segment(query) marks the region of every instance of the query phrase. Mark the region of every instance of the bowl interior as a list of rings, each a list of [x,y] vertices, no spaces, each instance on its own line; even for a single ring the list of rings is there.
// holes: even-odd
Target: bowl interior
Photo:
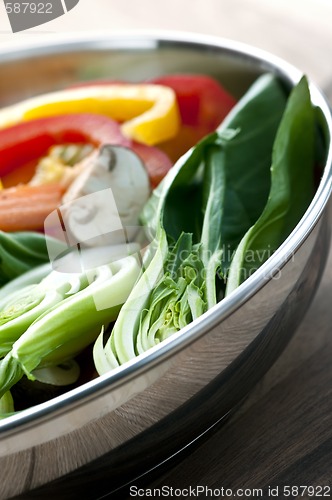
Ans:
[[[109,78],[137,82],[168,73],[199,73],[209,75],[217,79],[236,97],[240,97],[259,74],[266,71],[281,72],[271,63],[260,59],[259,53],[241,53],[241,47],[235,49],[226,43],[217,47],[212,44],[169,39],[129,38],[121,38],[113,39],[92,39],[88,41],[59,43],[45,47],[26,48],[3,55],[0,60],[2,76],[0,83],[0,105],[12,103],[27,97],[62,88],[77,82],[96,79]],[[287,80],[283,74],[283,80]]]

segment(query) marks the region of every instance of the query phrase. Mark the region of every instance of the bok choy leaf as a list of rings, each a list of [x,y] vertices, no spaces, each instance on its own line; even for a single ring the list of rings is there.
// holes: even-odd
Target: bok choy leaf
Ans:
[[[0,287],[34,267],[49,262],[49,258],[46,243],[46,237],[42,234],[35,232],[25,232],[7,233],[0,230]],[[61,249],[64,249],[63,244],[57,240],[49,238],[52,242],[54,249],[59,248],[59,254]]]
[[[263,210],[269,194],[271,180],[270,173],[272,148],[281,118],[286,107],[287,97],[277,78],[268,73],[258,78],[218,128],[217,133],[205,139],[182,158],[177,163],[154,192],[143,210],[142,219],[145,225],[151,228],[155,234],[163,211],[162,221],[169,240],[176,241],[182,232],[189,232],[193,234],[193,241],[197,243],[202,237],[203,218],[210,189],[215,189],[208,178],[203,182],[205,167],[205,155],[210,144],[219,147],[220,164],[217,189],[220,193],[210,193],[212,197],[218,198],[218,208],[214,206],[220,217],[220,238],[223,250],[221,265],[222,276],[226,277],[231,259],[240,241],[245,233],[257,219]]]
[[[227,293],[231,292],[244,281],[265,262],[287,237],[299,221],[312,199],[314,186],[313,177],[313,168],[315,157],[315,111],[311,101],[307,80],[304,76],[297,86],[292,91],[275,140],[272,157],[271,176],[271,187],[269,197],[263,212],[257,221],[245,234],[237,249],[231,265],[227,285]]]

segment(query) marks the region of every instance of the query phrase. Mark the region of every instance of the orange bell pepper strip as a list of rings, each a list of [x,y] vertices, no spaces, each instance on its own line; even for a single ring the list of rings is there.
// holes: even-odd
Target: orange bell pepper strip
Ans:
[[[61,205],[61,199],[65,189],[59,184],[50,184],[41,186],[33,186],[21,185],[17,187],[0,190],[0,230],[9,232],[25,230],[42,230],[44,226],[44,219],[55,209]]]

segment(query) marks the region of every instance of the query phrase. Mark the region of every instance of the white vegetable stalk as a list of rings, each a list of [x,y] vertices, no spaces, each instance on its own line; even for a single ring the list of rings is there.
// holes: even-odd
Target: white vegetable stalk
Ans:
[[[56,366],[47,367],[34,370],[32,374],[35,380],[45,384],[56,386],[64,386],[74,384],[78,380],[80,373],[80,368],[78,364],[75,360],[70,360],[66,362]]]
[[[104,349],[103,342],[104,327],[95,344],[93,353],[95,365],[99,374],[105,373],[111,369],[116,368],[119,364],[129,360],[136,356],[136,352],[135,339],[132,333],[139,328],[140,317],[140,313],[147,305],[151,292],[163,275],[164,271],[164,265],[168,249],[166,235],[164,231],[160,231],[157,239],[158,243],[157,249],[154,249],[154,254],[143,273],[130,294],[126,302],[124,307],[120,312],[112,333]],[[151,249],[154,245],[152,244],[150,250],[152,254]],[[115,348],[114,343],[117,344]]]
[[[14,291],[5,299],[0,304],[0,357],[2,357],[10,351],[14,342],[22,335],[33,322],[45,312],[50,309],[55,305],[63,301],[66,296],[72,289],[71,279],[73,276],[60,273],[52,272],[38,284],[32,285],[28,285],[22,289]],[[21,283],[22,279],[18,277],[18,281]],[[74,274],[74,281],[78,277]],[[12,288],[17,288],[15,283]],[[83,282],[83,275],[81,278]]]
[[[58,365],[74,357],[96,339],[102,326],[115,320],[123,304],[129,295],[141,272],[141,260],[139,255],[132,255],[93,270],[88,271],[89,276],[81,277],[86,284],[81,290],[65,298],[42,313],[19,337],[14,343],[10,351],[0,363],[0,398],[25,374],[31,379],[35,379],[33,371],[39,368]],[[48,284],[51,280],[51,275],[46,280]],[[70,291],[70,284],[67,283],[67,290]]]

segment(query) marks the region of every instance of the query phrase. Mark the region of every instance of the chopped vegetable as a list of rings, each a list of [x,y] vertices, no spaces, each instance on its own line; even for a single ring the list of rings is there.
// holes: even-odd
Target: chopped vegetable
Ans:
[[[159,144],[159,146],[174,162],[191,147],[195,145],[202,138],[216,129],[228,113],[236,103],[236,100],[224,89],[219,82],[212,78],[204,75],[196,74],[173,74],[158,77],[147,81],[147,83],[165,86],[171,89],[175,92],[181,118],[181,125],[176,135],[172,138]],[[99,85],[124,85],[127,83],[114,80],[100,80],[98,81],[90,81],[76,84],[75,88]]]
[[[134,150],[142,159],[149,174],[152,186],[156,186],[171,167],[173,165],[166,154],[156,148],[131,141],[123,136],[118,123],[104,116],[83,113],[56,116],[37,119],[19,124],[0,130],[0,153],[1,159],[0,176],[6,188],[6,178],[28,162],[38,159],[46,154],[51,146],[62,144],[75,143],[83,144],[87,143],[97,147],[107,144],[113,144],[127,146]],[[35,164],[31,174],[32,178],[35,168]],[[19,180],[16,176],[15,180],[17,184]],[[13,185],[13,179],[9,185]]]
[[[149,180],[143,164],[139,157],[130,149],[119,146],[106,145],[101,148],[96,156],[86,167],[71,185],[64,198],[65,203],[69,201],[107,188],[115,185],[119,193],[114,192],[114,196],[118,197],[118,204],[122,202],[126,205],[125,212],[130,209],[130,204],[123,199],[126,195],[135,196],[138,206],[144,205],[148,198],[149,194]],[[140,212],[140,208],[135,208],[135,212]],[[136,204],[133,198],[130,202]]]
[[[36,319],[53,306],[64,300],[67,293],[71,290],[72,286],[68,280],[68,276],[63,273],[60,273],[52,280],[44,278],[39,285],[35,284],[29,285],[11,294],[0,301],[0,358],[10,351],[14,342],[19,338]]]
[[[33,177],[29,182],[29,185],[40,185],[58,182],[65,186],[72,181],[73,166],[82,161],[94,151],[92,145],[86,144],[68,144],[66,145],[59,145],[49,148],[48,156],[41,159],[38,163]]]
[[[47,216],[61,204],[62,197],[64,193],[64,188],[59,184],[49,184],[41,186],[35,186],[21,185],[0,191],[0,230],[8,232],[26,230],[42,230]]]
[[[21,232],[8,234],[0,230],[0,287],[5,284],[39,265],[49,263],[49,257],[47,249],[47,241],[52,242],[55,251],[61,252],[64,248],[61,242],[50,238],[35,232]],[[0,288],[0,299],[5,289]]]
[[[69,203],[68,210],[64,209],[68,214],[67,221],[72,221],[71,213],[74,212],[73,223],[70,228],[72,237],[77,241],[85,242],[89,239],[87,235],[95,233],[95,226],[99,227],[101,233],[98,239],[106,239],[104,245],[133,240],[138,231],[139,221],[139,215],[150,194],[149,179],[140,158],[130,149],[119,146],[102,146],[96,158],[91,160],[90,165],[86,165],[67,191],[63,199],[65,205]],[[80,197],[82,208],[84,200],[86,201],[84,222],[78,220],[70,202]],[[113,220],[114,230],[105,235],[103,228],[107,219],[108,227]],[[103,197],[97,192],[110,189],[107,199],[107,204],[103,202]],[[93,193],[98,193],[98,198],[93,199],[93,217],[91,213],[91,207],[92,201],[89,195]],[[95,236],[92,243],[96,244]],[[121,227],[117,227],[121,220]]]
[[[140,273],[139,259],[132,255],[89,271],[77,277],[54,271],[33,290],[46,300],[53,300],[48,296],[53,296],[57,289],[60,294],[68,295],[45,311],[39,310],[40,315],[33,322],[31,307],[30,326],[21,334],[20,319],[23,323],[25,318],[24,314],[18,317],[15,325],[18,338],[13,344],[11,350],[0,362],[0,398],[4,395],[7,391],[25,375],[34,381],[33,370],[47,366],[55,366],[74,357],[97,337],[102,324],[111,322],[117,317],[120,307],[124,303]],[[20,300],[24,300],[25,295],[23,290],[22,298],[16,293],[11,307],[21,306]],[[75,288],[78,280],[80,285],[79,290],[75,292]],[[56,287],[60,274],[60,288]],[[13,340],[15,327],[11,332]],[[70,295],[72,288],[74,293]]]
[[[106,143],[127,144],[127,139],[124,138],[117,123],[101,115],[85,114],[72,114],[49,117],[32,120],[28,122],[19,123],[0,130],[0,153],[1,157],[0,176],[3,178],[14,170],[32,160],[38,159],[47,153],[50,147],[61,144],[76,143],[82,144],[87,143],[97,147]]]
[[[194,74],[173,74],[158,77],[149,81],[152,83],[168,87],[174,90],[177,100],[181,117],[182,125],[185,125],[205,129],[205,135],[214,131],[237,102],[215,79],[204,75]]]
[[[33,373],[34,380],[46,384],[54,386],[63,386],[70,385],[74,383],[78,380],[80,373],[80,368],[78,364],[75,360],[70,360],[55,366],[47,367],[34,370]]]
[[[42,258],[34,260],[30,260],[31,263],[27,270],[27,262],[22,262],[12,256],[13,262],[13,269],[16,270],[16,274],[10,281],[8,280],[0,289],[0,302],[4,304],[4,300],[11,296],[13,292],[20,291],[29,285],[34,285],[38,283],[52,271],[52,266],[50,262],[42,264],[43,260]],[[51,245],[55,245],[55,251],[60,252],[65,249],[60,242],[53,240]],[[32,249],[27,246],[26,250],[27,256],[23,254],[23,258],[29,262],[29,252]],[[21,235],[29,233],[12,233],[13,236]],[[38,233],[31,233],[33,235],[42,236]],[[46,249],[46,242],[44,238],[44,244]],[[19,267],[19,261],[22,267]],[[7,254],[8,258],[9,254]]]
[[[121,129],[125,136],[148,145],[153,145],[175,136],[179,127],[179,114],[175,94],[170,88],[152,84],[120,85],[92,86],[50,93],[28,99],[20,103],[4,108],[0,112],[0,128],[5,128],[23,121],[59,115],[78,113],[91,113],[105,115],[117,121],[124,122]]]

